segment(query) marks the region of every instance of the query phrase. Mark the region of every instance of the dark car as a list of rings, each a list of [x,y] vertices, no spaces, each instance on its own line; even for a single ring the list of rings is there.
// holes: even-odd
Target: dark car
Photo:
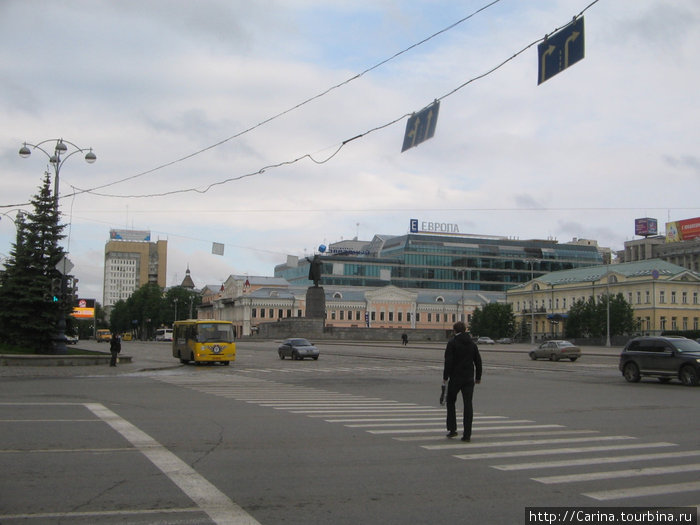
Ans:
[[[561,359],[570,359],[572,362],[577,360],[581,355],[581,349],[568,341],[562,340],[551,340],[542,343],[537,347],[529,352],[529,356],[533,360],[540,358],[546,358],[552,361],[558,361]]]
[[[284,341],[278,348],[278,354],[281,360],[287,357],[289,357],[295,360],[300,360],[306,357],[310,357],[317,361],[319,354],[319,350],[306,339],[300,338],[291,338]]]
[[[629,382],[639,382],[642,376],[657,377],[660,382],[668,382],[675,378],[679,379],[684,385],[691,386],[697,385],[700,377],[700,344],[696,341],[682,337],[666,336],[644,336],[632,339],[627,343],[620,356],[619,368],[624,378]]]

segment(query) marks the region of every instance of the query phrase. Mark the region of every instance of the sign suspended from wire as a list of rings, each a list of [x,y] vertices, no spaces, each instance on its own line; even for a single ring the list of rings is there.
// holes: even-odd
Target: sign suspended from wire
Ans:
[[[413,113],[409,118],[406,127],[402,149],[402,152],[415,146],[433,137],[435,132],[440,104],[439,100],[435,100],[432,104],[423,109],[417,113]]]
[[[225,245],[222,243],[213,242],[212,245],[212,254],[217,255],[223,256],[224,254],[224,249]]]
[[[585,50],[584,25],[584,17],[579,17],[557,32],[546,37],[543,42],[538,45],[538,85],[584,58]]]

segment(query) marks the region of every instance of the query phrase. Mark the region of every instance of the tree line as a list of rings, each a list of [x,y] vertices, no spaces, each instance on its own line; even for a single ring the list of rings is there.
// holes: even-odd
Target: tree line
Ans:
[[[586,300],[577,300],[567,313],[563,337],[568,339],[585,338],[601,338],[607,336],[608,324],[608,302],[609,304],[609,316],[610,336],[630,335],[638,331],[637,323],[634,318],[634,310],[621,293],[613,296],[603,295],[600,300],[596,301],[592,297]],[[523,318],[519,327],[512,309],[512,304],[504,303],[490,303],[481,307],[477,307],[473,313],[469,325],[470,332],[475,335],[488,336],[493,338],[516,337],[526,339],[530,334],[530,322]],[[563,321],[555,316],[552,320],[554,324]]]

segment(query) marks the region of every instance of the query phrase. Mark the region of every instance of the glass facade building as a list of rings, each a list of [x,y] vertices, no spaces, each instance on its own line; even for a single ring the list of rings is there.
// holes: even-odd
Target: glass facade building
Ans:
[[[521,240],[499,237],[468,235],[448,235],[416,233],[397,236],[375,236],[371,242],[352,241],[354,249],[343,251],[342,242],[329,247],[328,253],[321,254],[322,266],[321,284],[331,286],[354,286],[377,287],[393,285],[399,288],[501,292],[529,281],[534,277],[556,271],[603,264],[603,257],[596,245],[577,243],[560,243],[555,240]],[[307,259],[294,259],[275,267],[275,277],[281,277],[293,284],[310,284],[308,278],[309,264]]]

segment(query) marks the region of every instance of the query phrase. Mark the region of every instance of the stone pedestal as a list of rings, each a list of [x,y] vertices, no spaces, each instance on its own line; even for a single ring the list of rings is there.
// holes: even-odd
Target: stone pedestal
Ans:
[[[311,319],[325,319],[326,312],[325,305],[325,292],[323,287],[316,286],[307,288],[306,297],[306,310],[305,317]]]

